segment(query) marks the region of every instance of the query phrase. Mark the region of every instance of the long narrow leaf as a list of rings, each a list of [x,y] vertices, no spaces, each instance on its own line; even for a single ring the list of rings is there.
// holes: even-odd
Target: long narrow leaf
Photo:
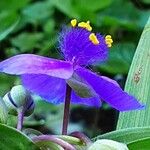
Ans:
[[[101,139],[108,139],[116,141],[123,143],[124,143],[128,144],[133,142],[139,140],[143,139],[148,138],[150,137],[150,127],[138,127],[136,128],[131,128],[118,130],[111,132],[101,135],[98,136],[93,139],[93,141],[95,141]]]
[[[144,110],[140,110],[127,112],[120,113],[118,122],[117,129],[121,129],[133,127],[145,127],[150,125],[150,17],[141,36],[141,37],[136,51],[130,68],[126,84],[125,89],[125,91],[133,95],[143,103],[147,106],[146,107]]]

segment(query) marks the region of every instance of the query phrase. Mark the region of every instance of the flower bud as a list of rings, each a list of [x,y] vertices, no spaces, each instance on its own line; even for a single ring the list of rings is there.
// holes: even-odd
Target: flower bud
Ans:
[[[98,140],[89,147],[88,150],[129,150],[125,144],[117,142],[112,140],[102,139],[103,140]]]
[[[3,98],[3,99],[5,102],[8,108],[10,114],[17,115],[17,114],[20,109],[23,109],[25,117],[26,116],[28,116],[32,114],[34,109],[34,102],[29,92],[30,91],[28,91],[21,85],[16,85],[18,86],[14,86],[11,90],[11,91],[6,94]]]

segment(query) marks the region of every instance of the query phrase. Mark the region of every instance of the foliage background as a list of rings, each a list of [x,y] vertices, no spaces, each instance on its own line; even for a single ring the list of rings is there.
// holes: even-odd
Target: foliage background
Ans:
[[[142,31],[150,13],[149,7],[149,0],[138,1],[130,0],[76,0],[0,0],[0,61],[14,55],[24,53],[31,53],[56,58],[60,58],[57,42],[57,37],[62,27],[67,24],[67,26],[72,18],[76,18],[80,21],[90,20],[93,27],[94,31],[99,32],[105,35],[107,34],[111,34],[114,40],[114,46],[110,49],[110,53],[108,61],[93,67],[94,70],[110,77],[118,81],[123,88],[129,68],[136,47]],[[114,110],[104,103],[100,109],[89,108],[84,106],[72,106],[71,116],[69,130],[70,132],[76,130],[82,131],[92,137],[101,133],[107,132],[115,129],[118,113],[116,110]],[[35,96],[36,106],[35,113],[25,121],[25,126],[41,130],[44,133],[53,133],[58,134],[61,130],[62,115],[63,111],[62,110],[63,106],[55,106],[43,101],[39,97]],[[6,75],[0,75],[0,96],[3,96],[15,84],[21,83],[20,82],[19,78]],[[15,125],[16,120],[11,115],[8,124]]]

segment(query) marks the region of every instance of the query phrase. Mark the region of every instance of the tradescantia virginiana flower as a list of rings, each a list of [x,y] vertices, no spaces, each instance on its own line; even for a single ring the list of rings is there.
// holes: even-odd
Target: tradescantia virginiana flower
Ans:
[[[73,103],[99,107],[101,104],[101,100],[103,100],[119,111],[124,111],[136,109],[140,109],[143,107],[134,97],[123,91],[115,81],[106,77],[97,75],[96,73],[92,72],[85,67],[94,63],[106,60],[108,55],[108,48],[111,47],[113,41],[112,40],[110,34],[105,37],[98,33],[93,33],[89,21],[77,23],[77,19],[71,20],[71,27],[63,29],[59,37],[59,46],[62,54],[65,60],[59,60],[40,56],[31,54],[23,54],[12,57],[4,61],[0,62],[0,72],[15,75],[20,75],[24,86],[29,90],[39,95],[46,100],[51,103],[58,104],[64,102],[65,92],[65,88],[67,84],[73,89],[71,96],[71,102]]]

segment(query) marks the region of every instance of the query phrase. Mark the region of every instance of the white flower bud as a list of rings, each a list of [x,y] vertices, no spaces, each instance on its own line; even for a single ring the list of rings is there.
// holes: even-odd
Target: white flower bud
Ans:
[[[24,109],[24,115],[27,116],[28,116],[33,113],[34,107],[34,102],[29,92],[21,85],[16,85],[18,86],[14,86],[11,90],[11,91],[6,94],[3,98],[3,99],[5,102],[8,108],[10,114],[17,115],[18,110],[22,108]]]
[[[129,150],[125,144],[117,142],[112,140],[102,139],[103,140],[98,140],[89,147],[88,150]]]

